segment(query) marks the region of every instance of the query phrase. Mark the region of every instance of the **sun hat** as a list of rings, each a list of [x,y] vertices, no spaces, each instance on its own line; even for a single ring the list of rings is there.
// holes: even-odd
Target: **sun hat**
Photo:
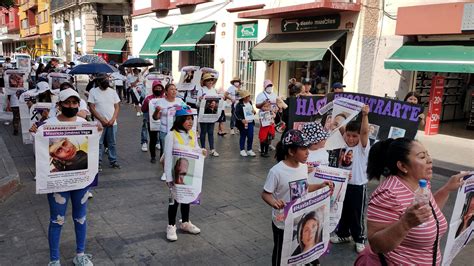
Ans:
[[[46,92],[46,91],[50,90],[50,88],[48,82],[44,81],[40,81],[42,82],[38,82],[36,86],[37,88],[36,93],[39,94]]]
[[[303,135],[301,131],[293,129],[291,129],[285,133],[282,139],[282,144],[285,146],[289,146],[306,147],[309,145],[308,144],[305,140]]]
[[[247,90],[239,90],[239,95],[241,99],[242,99],[251,95],[251,93]]]
[[[272,86],[273,88],[273,84],[272,81],[267,79],[267,80],[264,81],[264,89],[268,87],[268,86]]]
[[[75,97],[79,100],[80,100],[80,96],[79,95],[74,89],[69,88],[64,90],[63,90],[59,92],[59,101],[63,102],[64,101],[71,97]]]
[[[301,131],[305,140],[309,144],[313,144],[328,139],[330,135],[319,122],[311,122],[304,125]]]
[[[216,79],[214,75],[211,73],[205,73],[202,77],[202,81],[204,81],[212,79]]]
[[[186,105],[184,105],[176,107],[176,110],[175,117],[181,116],[196,115],[197,115],[197,112]]]
[[[233,77],[231,81],[229,82],[233,85],[234,82],[236,81],[241,82],[241,79],[238,77]]]

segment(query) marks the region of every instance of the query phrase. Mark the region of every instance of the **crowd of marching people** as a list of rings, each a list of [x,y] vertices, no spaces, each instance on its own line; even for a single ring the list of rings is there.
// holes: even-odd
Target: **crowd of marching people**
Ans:
[[[269,80],[264,80],[262,92],[255,96],[255,101],[239,77],[233,77],[227,90],[216,90],[217,76],[212,73],[204,73],[197,90],[196,103],[187,103],[187,95],[178,90],[174,82],[153,81],[148,89],[146,85],[146,75],[158,72],[155,68],[146,69],[118,67],[118,71],[109,74],[97,73],[91,76],[83,97],[72,79],[61,84],[59,90],[53,90],[46,77],[52,72],[69,73],[75,64],[61,64],[55,58],[46,65],[34,65],[29,76],[29,94],[38,102],[49,102],[55,105],[40,122],[35,124],[29,129],[33,134],[44,124],[59,124],[67,122],[95,121],[100,131],[99,152],[99,173],[105,165],[103,158],[106,153],[110,169],[122,169],[118,158],[117,141],[118,121],[121,105],[132,104],[137,117],[142,123],[136,134],[140,140],[136,147],[150,154],[150,163],[169,188],[185,182],[182,172],[186,170],[189,162],[182,160],[173,167],[172,152],[175,147],[188,147],[200,150],[204,156],[220,157],[214,142],[216,137],[239,137],[238,154],[242,157],[271,157],[272,149],[277,162],[268,172],[261,195],[263,201],[272,208],[272,226],[274,245],[272,256],[272,265],[280,265],[284,231],[283,221],[279,217],[280,212],[292,199],[326,187],[333,189],[332,182],[309,184],[308,176],[317,166],[329,164],[329,155],[325,148],[329,133],[326,127],[319,122],[306,123],[300,130],[289,128],[288,99],[283,99],[275,92],[273,83]],[[431,195],[427,202],[413,204],[414,193],[421,178],[430,180],[432,176],[432,159],[424,146],[420,142],[403,138],[382,140],[371,146],[369,140],[369,105],[362,108],[360,121],[350,121],[341,133],[345,143],[346,153],[350,151],[352,162],[348,184],[339,225],[329,241],[334,244],[353,242],[359,265],[440,264],[439,238],[447,231],[447,223],[441,210],[445,204],[450,193],[458,189],[466,172],[455,175],[439,190]],[[91,255],[86,254],[87,200],[91,195],[88,187],[78,190],[50,193],[47,197],[50,208],[50,220],[48,234],[50,253],[50,265],[61,265],[59,247],[61,231],[65,218],[68,201],[71,201],[76,238],[76,255],[73,261],[75,265],[93,265]],[[166,227],[166,236],[169,241],[177,241],[177,228],[192,234],[199,234],[201,230],[190,221],[190,205],[171,200],[168,209],[168,223]],[[208,96],[220,97],[230,105],[230,113],[221,112],[216,122],[197,122],[197,110]],[[19,135],[20,116],[18,107],[20,99],[18,94],[6,92],[6,110],[13,113],[13,135]],[[288,96],[293,97],[312,95],[311,81],[304,79],[301,83],[291,79],[288,85]],[[370,179],[380,179],[381,175],[386,176],[368,200],[367,185]],[[288,184],[301,180],[307,184],[304,190],[294,194]],[[345,86],[338,82],[332,84],[330,93],[343,92]],[[58,143],[51,152],[61,161],[62,155],[59,148],[68,143]],[[419,102],[419,96],[412,92],[405,100],[415,104]],[[0,68],[0,75],[12,66],[8,58]],[[309,230],[301,233],[314,241],[314,232]],[[207,113],[216,112],[216,107],[210,102]],[[181,220],[177,222],[176,218],[179,205],[181,205]],[[163,69],[160,74],[169,75],[169,71]],[[229,123],[229,132],[225,131],[227,119]],[[254,136],[258,136],[258,144],[254,144]],[[318,265],[320,261],[316,260],[311,264]],[[0,89],[4,85],[1,78]],[[419,118],[424,124],[424,116]],[[256,145],[259,152],[253,151]]]

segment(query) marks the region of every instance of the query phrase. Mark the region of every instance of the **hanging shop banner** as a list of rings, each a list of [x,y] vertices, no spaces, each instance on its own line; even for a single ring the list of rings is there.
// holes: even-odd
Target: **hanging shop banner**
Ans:
[[[204,96],[204,98],[201,103],[199,112],[198,121],[200,123],[212,123],[216,122],[219,118],[224,108],[224,105],[225,101],[219,96]]]
[[[281,265],[298,265],[307,264],[319,258],[327,250],[329,241],[329,228],[330,190],[326,187],[309,193],[295,201],[291,206],[285,207],[286,216],[281,258]]]
[[[370,129],[369,136],[371,144],[379,140],[383,140],[389,138],[398,138],[403,137],[413,139],[416,135],[419,123],[419,115],[423,113],[423,106],[419,105],[387,98],[355,93],[337,93],[333,94],[333,99],[345,98],[360,102],[368,105],[370,109],[369,116]],[[320,121],[325,127],[330,132],[333,114],[326,105],[332,99],[321,96],[304,96],[302,97],[291,97],[289,103],[289,127],[294,128],[298,127],[302,124],[313,121]],[[362,119],[359,115],[356,119]]]
[[[318,166],[314,168],[314,171],[309,174],[309,178],[308,180],[310,184],[320,184],[328,181],[332,183],[334,188],[330,193],[330,200],[329,223],[328,228],[329,232],[333,232],[336,228],[338,224],[341,217],[343,204],[346,192],[348,182],[351,171],[327,166]]]
[[[199,71],[200,67],[198,66],[186,66],[181,69],[181,71],[180,78],[178,83],[176,85],[177,89],[181,91],[189,91],[195,89],[196,85],[200,85],[201,76],[201,72]]]
[[[174,184],[172,190],[174,198],[178,203],[191,204],[200,204],[200,198],[202,187],[204,157],[201,150],[190,149],[181,145],[178,149],[173,149],[172,153],[173,157],[172,166],[172,173]]]
[[[28,83],[27,81],[28,77],[28,73],[24,70],[17,69],[13,70],[14,69],[9,69],[4,72],[4,82],[5,88],[13,90],[17,90],[21,89],[28,90]]]
[[[432,80],[431,85],[429,100],[429,108],[425,126],[425,135],[434,135],[438,134],[439,127],[441,116],[443,105],[444,84],[445,78],[442,76],[433,76]]]
[[[98,172],[99,135],[96,123],[84,122],[86,123],[68,123],[46,124],[39,128],[35,136],[36,177],[36,193],[41,194],[74,190],[81,189],[91,185]]]
[[[296,32],[314,30],[338,29],[340,25],[340,17],[339,13],[334,15],[316,16],[309,17],[305,17],[289,19],[282,19],[281,24],[281,32]]]
[[[48,74],[48,80],[50,88],[54,91],[59,91],[60,87],[61,84],[65,82],[71,82],[71,75],[65,73],[53,72]]]
[[[459,188],[456,199],[449,227],[449,231],[443,257],[443,261],[442,265],[450,265],[455,257],[474,237],[474,172],[471,172],[470,174],[464,177],[464,184]]]
[[[150,131],[160,131],[160,127],[161,123],[160,119],[156,120],[153,118],[153,114],[159,104],[159,98],[154,98],[149,101],[149,115]]]
[[[152,93],[152,86],[153,82],[157,80],[160,81],[164,89],[166,85],[172,83],[172,76],[168,75],[165,75],[157,73],[151,73],[147,75],[145,79],[145,85],[147,93],[146,95],[151,95]]]

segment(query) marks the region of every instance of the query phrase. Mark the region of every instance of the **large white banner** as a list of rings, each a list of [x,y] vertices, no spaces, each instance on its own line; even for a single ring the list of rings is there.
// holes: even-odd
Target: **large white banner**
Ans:
[[[219,96],[204,96],[204,99],[201,101],[199,114],[198,121],[200,123],[212,123],[216,122],[219,118],[224,108],[224,103],[225,101]]]
[[[308,180],[310,184],[320,184],[328,181],[333,184],[333,189],[330,193],[330,211],[329,232],[333,232],[336,228],[338,224],[341,217],[343,204],[346,192],[348,182],[351,171],[327,166],[318,166],[314,168],[314,171],[309,174],[309,180]]]
[[[174,149],[172,153],[173,157],[172,166],[172,173],[174,185],[173,188],[173,193],[174,197],[178,203],[193,204],[200,204],[200,198],[202,187],[204,161],[204,157],[201,150],[185,149]],[[199,141],[196,138],[195,141]],[[173,134],[172,132],[168,134]]]
[[[9,69],[4,72],[4,82],[5,88],[12,90],[18,90],[23,89],[28,90],[28,81],[27,83],[28,77],[28,73],[24,70],[17,70]]]
[[[91,184],[98,173],[98,163],[99,141],[100,136],[98,132],[96,123],[85,122],[83,123],[70,123],[46,124],[40,127],[35,136],[36,177],[36,193],[41,194],[74,190],[85,188]]]
[[[176,85],[177,89],[181,91],[190,91],[194,89],[195,89],[196,85],[200,85],[201,77],[201,72],[199,71],[200,67],[198,66],[186,66],[181,69],[181,72],[179,81]]]
[[[309,263],[319,258],[327,250],[330,236],[329,221],[330,189],[326,187],[310,193],[298,199],[290,206],[285,206],[286,216],[282,251],[281,258],[281,265],[299,265]]]
[[[156,120],[153,118],[153,114],[158,106],[159,98],[154,98],[149,101],[149,115],[150,131],[160,131],[160,127],[161,123],[160,119]]]
[[[443,261],[442,265],[450,265],[455,256],[474,238],[474,172],[471,172],[470,175],[464,177],[464,182],[463,186],[459,188],[449,227],[449,231],[443,257]]]

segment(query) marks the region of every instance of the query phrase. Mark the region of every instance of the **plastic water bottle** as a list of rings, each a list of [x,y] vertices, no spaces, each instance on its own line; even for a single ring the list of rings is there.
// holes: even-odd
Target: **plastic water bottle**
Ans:
[[[427,180],[423,179],[420,179],[419,182],[419,188],[415,191],[414,202],[412,203],[416,204],[419,203],[424,204],[428,204],[430,199],[430,192],[427,186]],[[420,224],[421,227],[426,226],[426,223],[422,223],[424,224]]]

